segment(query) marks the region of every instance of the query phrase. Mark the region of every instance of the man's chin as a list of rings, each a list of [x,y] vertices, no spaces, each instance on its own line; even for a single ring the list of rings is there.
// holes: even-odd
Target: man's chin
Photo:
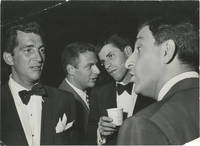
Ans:
[[[88,87],[91,88],[95,86],[96,82],[93,82],[89,84]]]
[[[132,83],[136,83],[134,81],[134,79],[130,79],[131,84]]]
[[[120,82],[124,79],[122,77],[116,76],[112,76],[112,78],[116,81]]]
[[[134,87],[134,91],[136,94],[140,94],[141,92],[141,91],[136,83]]]
[[[31,78],[33,82],[36,82],[40,80],[41,75],[34,75],[36,76],[32,76]]]

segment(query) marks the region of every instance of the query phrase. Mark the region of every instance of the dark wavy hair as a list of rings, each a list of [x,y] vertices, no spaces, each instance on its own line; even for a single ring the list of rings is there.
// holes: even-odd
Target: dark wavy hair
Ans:
[[[113,34],[105,40],[98,44],[96,50],[97,48],[96,52],[98,53],[102,50],[101,49],[104,45],[111,44],[116,47],[120,49],[122,51],[124,51],[124,48],[127,46],[131,46],[131,49],[133,45],[132,45],[131,41],[128,41],[130,40],[117,34]]]
[[[18,45],[17,38],[16,40],[17,36],[17,31],[20,31],[28,33],[34,33],[40,35],[43,40],[44,34],[40,26],[37,22],[27,22],[29,23],[24,23],[13,26],[8,29],[6,36],[6,47],[4,51],[6,52],[13,53],[14,48]]]
[[[164,42],[165,41],[170,39],[174,41],[176,49],[176,51],[175,56],[176,54],[178,55],[178,59],[184,64],[188,65],[196,70],[198,70],[199,64],[199,43],[198,30],[194,26],[188,19],[184,19],[180,20],[176,18],[171,19],[163,17],[159,17],[146,22],[140,25],[139,30],[145,26],[149,26],[149,28],[153,35],[155,39],[155,43],[158,45]]]
[[[75,67],[77,67],[77,66],[79,62],[79,55],[82,53],[84,53],[88,51],[93,52],[95,52],[95,46],[93,44],[81,42],[73,42],[75,43],[71,43],[65,46],[61,55],[61,61],[63,68],[64,71],[67,75],[66,66],[69,64]]]

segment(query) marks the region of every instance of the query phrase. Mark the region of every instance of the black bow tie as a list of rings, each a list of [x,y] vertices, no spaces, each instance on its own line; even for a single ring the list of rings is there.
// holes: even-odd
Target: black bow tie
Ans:
[[[132,91],[133,83],[129,83],[125,85],[119,84],[117,84],[117,89],[118,95],[120,95],[126,90],[130,95]]]
[[[39,84],[34,85],[30,91],[24,90],[23,90],[18,93],[21,98],[22,102],[27,105],[30,99],[31,95],[38,95],[44,97],[48,96],[47,95],[47,93],[45,89],[42,85],[38,83]]]

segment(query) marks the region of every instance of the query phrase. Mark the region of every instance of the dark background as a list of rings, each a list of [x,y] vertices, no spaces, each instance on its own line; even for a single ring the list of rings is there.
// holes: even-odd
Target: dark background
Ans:
[[[199,26],[199,1],[133,1],[82,1],[84,2],[76,1],[65,2],[63,1],[1,1],[1,55],[5,45],[5,31],[11,26],[19,22],[35,20],[40,23],[46,35],[47,48],[48,48],[45,68],[42,77],[43,82],[48,85],[56,86],[63,80],[64,76],[61,66],[60,59],[60,55],[65,45],[75,41],[83,41],[92,43],[95,45],[107,38],[110,34],[116,33],[131,40],[134,44],[138,24],[144,20],[163,15],[175,15],[188,17],[196,26]],[[9,67],[4,62],[1,56],[1,83],[3,83],[7,80],[10,73]],[[103,69],[98,81],[99,84],[112,80]]]

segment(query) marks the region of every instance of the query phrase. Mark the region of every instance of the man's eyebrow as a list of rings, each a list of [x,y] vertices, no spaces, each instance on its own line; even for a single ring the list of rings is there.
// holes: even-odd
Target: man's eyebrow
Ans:
[[[34,46],[35,45],[29,44],[31,45],[25,45],[20,48],[21,49],[30,48]]]
[[[88,62],[87,65],[91,65],[95,64],[95,62]]]
[[[31,44],[29,45],[25,45],[21,48],[32,47],[35,45]]]
[[[137,39],[136,40],[145,38],[143,36],[139,36],[135,38]]]
[[[23,45],[25,46],[21,47],[22,49],[32,47],[34,47],[34,45],[32,44],[28,45]],[[43,47],[45,47],[44,43],[43,45],[39,46],[39,49]]]
[[[45,45],[43,44],[38,48],[40,49],[41,48],[45,48]]]
[[[85,67],[92,66],[96,64],[96,62],[88,62],[85,66]]]
[[[111,55],[112,52],[111,51],[107,53],[106,57],[109,57],[107,56]]]

